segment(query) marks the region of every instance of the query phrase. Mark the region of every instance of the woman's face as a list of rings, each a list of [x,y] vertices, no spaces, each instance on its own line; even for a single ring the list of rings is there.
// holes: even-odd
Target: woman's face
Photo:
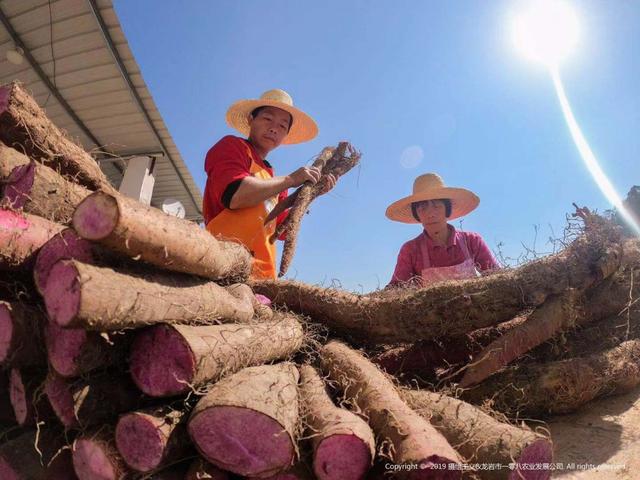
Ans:
[[[417,202],[416,208],[416,212],[422,224],[425,228],[439,226],[446,224],[447,219],[446,214],[446,208],[445,203],[441,200],[426,200],[428,201]]]

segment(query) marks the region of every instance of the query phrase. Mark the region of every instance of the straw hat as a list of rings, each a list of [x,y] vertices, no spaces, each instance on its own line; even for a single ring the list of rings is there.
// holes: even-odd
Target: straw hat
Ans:
[[[480,202],[479,198],[472,192],[462,188],[446,187],[441,177],[434,173],[427,173],[416,178],[413,187],[413,194],[395,202],[388,207],[386,211],[386,215],[390,220],[406,223],[419,223],[412,214],[411,208],[411,204],[415,202],[438,199],[450,199],[452,208],[451,213],[448,219],[454,219],[467,214],[476,208]]]
[[[318,128],[314,120],[306,114],[293,106],[293,101],[290,95],[286,92],[280,89],[275,89],[264,92],[258,100],[241,100],[234,103],[228,110],[226,114],[226,120],[228,125],[238,131],[243,135],[248,136],[250,131],[249,118],[252,111],[257,108],[263,106],[269,106],[279,108],[286,111],[292,115],[293,123],[290,131],[283,141],[282,144],[292,144],[305,142],[314,138],[318,132]]]

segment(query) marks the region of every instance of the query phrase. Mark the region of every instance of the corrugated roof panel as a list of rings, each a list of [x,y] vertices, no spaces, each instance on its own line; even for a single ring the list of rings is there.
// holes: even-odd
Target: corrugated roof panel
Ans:
[[[80,53],[87,50],[94,50],[98,48],[104,49],[104,42],[102,38],[93,31],[88,33],[80,33],[72,35],[64,39],[55,39],[54,51],[56,58],[60,57],[63,58],[76,53]],[[50,44],[46,44],[40,47],[34,48],[31,52],[38,61],[47,61],[51,59],[51,49]]]
[[[0,28],[0,82],[4,83],[19,77],[41,104],[47,101],[46,110],[53,121],[91,151],[108,150],[118,153],[162,151],[162,142],[166,151],[165,156],[156,159],[156,187],[152,204],[160,205],[165,194],[180,199],[184,203],[188,218],[199,219],[202,197],[179,153],[146,86],[127,43],[110,0],[98,0],[99,11],[96,17],[91,5],[96,0],[59,0],[51,3],[51,26],[48,0],[0,1],[0,9],[48,79],[57,89],[79,120],[74,120],[31,66],[14,66],[3,60],[6,50],[13,47],[13,42],[5,28]],[[119,184],[122,175],[114,162],[101,162],[101,167],[115,185]],[[106,33],[122,62],[124,74],[119,69],[99,23],[106,26]],[[126,81],[127,77],[141,102],[139,106]],[[88,135],[93,135],[102,146],[97,149]],[[143,107],[149,120],[141,113]],[[81,128],[88,128],[88,134]]]

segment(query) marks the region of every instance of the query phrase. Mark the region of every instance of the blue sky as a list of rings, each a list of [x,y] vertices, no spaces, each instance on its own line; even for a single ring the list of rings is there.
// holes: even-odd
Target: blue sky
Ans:
[[[420,227],[389,222],[383,214],[388,204],[409,194],[416,175],[437,171],[449,185],[470,188],[482,198],[479,208],[464,218],[463,228],[481,233],[490,247],[516,258],[536,239],[537,252],[550,251],[549,236],[561,236],[566,214],[573,211],[572,202],[600,210],[610,208],[581,161],[567,129],[547,71],[521,58],[513,49],[509,33],[509,14],[523,2],[507,1],[270,1],[188,1],[115,0],[115,8],[146,82],[175,141],[197,184],[203,189],[206,179],[203,167],[205,153],[220,137],[234,132],[223,121],[227,107],[237,99],[258,97],[266,89],[281,88],[292,94],[295,104],[317,119],[321,134],[310,143],[277,148],[268,158],[281,176],[307,162],[325,146],[347,139],[363,153],[361,166],[343,177],[333,192],[316,200],[302,225],[296,256],[287,276],[312,283],[337,284],[354,291],[368,291],[387,284],[401,244],[420,233]],[[560,70],[570,102],[591,148],[623,197],[633,183],[640,184],[640,97],[639,92],[640,2],[573,1],[581,26],[580,44]],[[424,152],[418,163],[411,153]]]

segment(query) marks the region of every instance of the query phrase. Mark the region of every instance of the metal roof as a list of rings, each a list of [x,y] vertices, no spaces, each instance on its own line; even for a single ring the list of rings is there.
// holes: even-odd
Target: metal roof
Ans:
[[[112,155],[126,157],[139,153],[153,153],[157,155],[154,169],[155,185],[151,204],[159,207],[166,198],[175,198],[182,202],[186,210],[186,217],[198,221],[202,219],[202,196],[172,139],[148,90],[122,30],[110,0],[0,0],[0,84],[21,80],[55,124],[66,131],[83,145],[86,150],[94,152],[110,181],[117,187],[122,177],[122,162],[106,160]],[[7,62],[6,52],[16,46],[23,48],[25,60],[20,66]]]

